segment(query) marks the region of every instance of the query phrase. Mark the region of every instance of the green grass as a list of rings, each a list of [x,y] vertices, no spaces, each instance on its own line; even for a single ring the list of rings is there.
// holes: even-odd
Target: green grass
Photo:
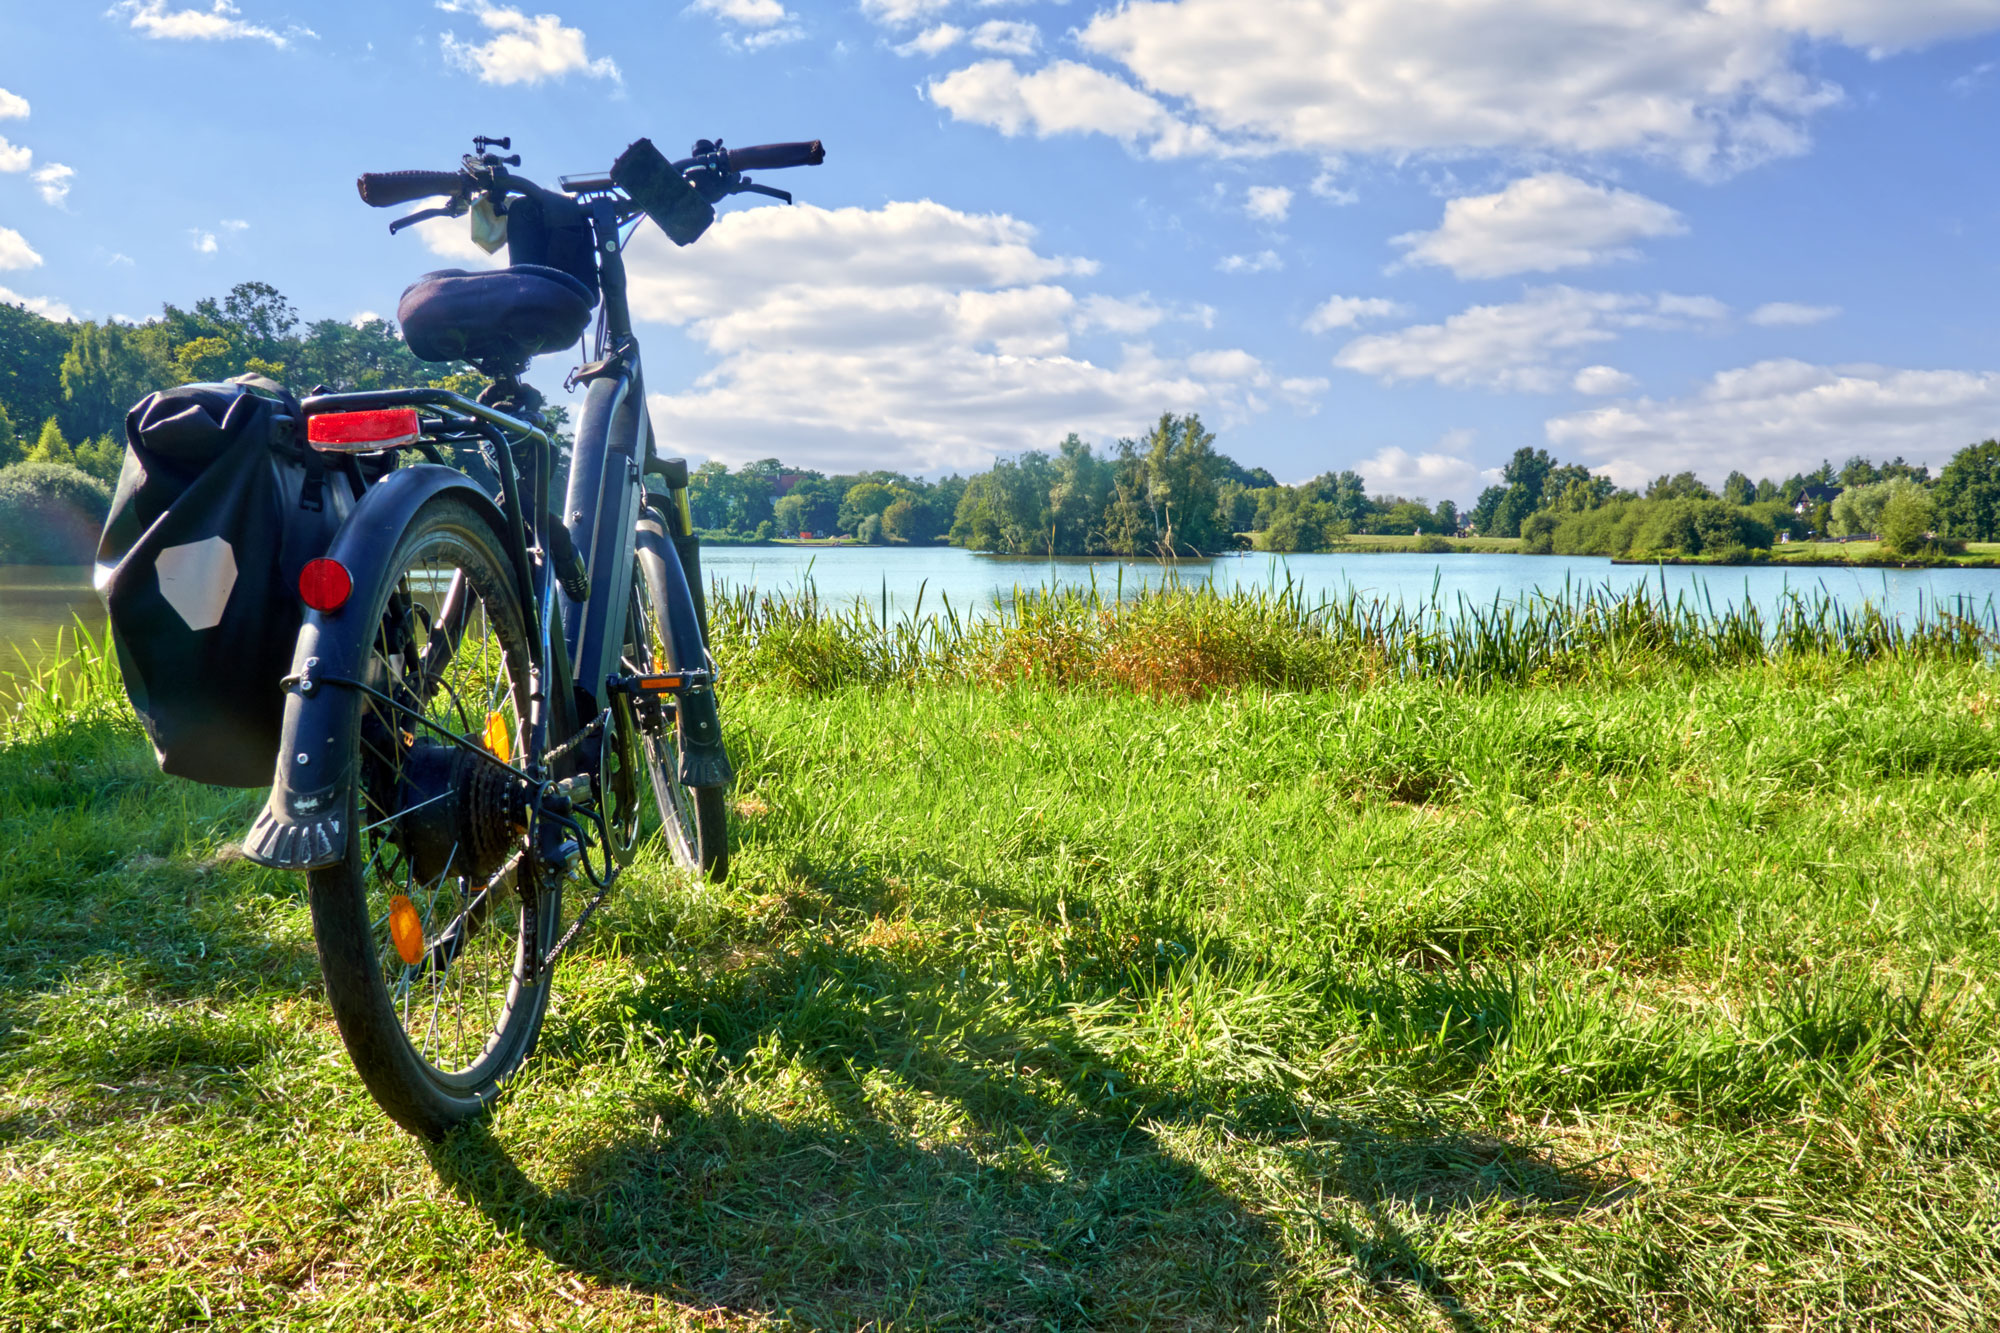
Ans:
[[[1409,535],[1352,534],[1343,538],[1328,550],[1332,553],[1396,553],[1419,552],[1422,539]],[[1507,537],[1445,537],[1453,553],[1519,553],[1521,539]],[[1251,539],[1252,549],[1263,550],[1263,532],[1243,534]]]
[[[1876,540],[1796,541],[1779,544],[1753,553],[1756,562],[1780,565],[1894,565],[1905,561]],[[1983,568],[2000,565],[2000,543],[1970,542],[1961,554],[1923,555],[1914,558],[1917,562],[1935,565]],[[1699,557],[1680,557],[1674,563],[1715,563]],[[1724,558],[1720,563],[1742,563]],[[1643,558],[1631,563],[1651,563]]]
[[[1986,1328],[2000,1315],[2000,680],[1987,663],[1991,623],[1908,632],[1802,605],[1790,627],[1700,622],[1653,603],[1585,599],[1450,624],[1181,591],[1125,608],[1032,598],[1003,620],[881,627],[822,608],[717,599],[733,681],[724,712],[737,765],[735,874],[725,887],[695,886],[648,859],[564,977],[541,1052],[489,1122],[429,1149],[392,1128],[360,1091],[321,1002],[300,885],[232,854],[258,797],[163,779],[99,672],[73,671],[67,698],[35,697],[0,747],[0,1327],[844,1328]]]

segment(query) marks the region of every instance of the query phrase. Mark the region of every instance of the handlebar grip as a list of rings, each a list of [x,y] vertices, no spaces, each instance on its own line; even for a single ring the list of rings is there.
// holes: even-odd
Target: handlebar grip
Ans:
[[[393,172],[365,173],[357,178],[357,188],[362,201],[372,207],[386,207],[441,195],[458,195],[462,190],[466,180],[460,171],[409,170]]]
[[[728,165],[732,170],[741,171],[819,165],[824,161],[825,151],[822,142],[818,139],[808,142],[782,143],[727,149]]]

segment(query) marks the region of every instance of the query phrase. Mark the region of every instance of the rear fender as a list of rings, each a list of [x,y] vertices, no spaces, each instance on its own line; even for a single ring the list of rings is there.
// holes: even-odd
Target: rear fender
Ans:
[[[346,568],[354,582],[348,602],[333,612],[308,611],[297,640],[272,791],[243,844],[248,859],[277,869],[308,870],[332,865],[344,857],[354,808],[352,754],[347,745],[362,699],[356,690],[326,681],[360,679],[377,627],[371,616],[395,577],[394,558],[404,533],[423,503],[449,492],[483,514],[503,539],[508,527],[492,501],[464,474],[442,466],[426,464],[396,470],[365,493],[325,553]]]

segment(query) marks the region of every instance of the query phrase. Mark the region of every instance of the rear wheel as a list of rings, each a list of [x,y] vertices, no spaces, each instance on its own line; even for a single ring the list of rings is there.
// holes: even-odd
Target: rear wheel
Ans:
[[[481,515],[459,500],[441,496],[421,508],[397,545],[388,588],[367,611],[377,630],[364,669],[364,682],[401,706],[364,694],[349,737],[356,806],[344,861],[310,875],[311,909],[328,999],[350,1056],[377,1103],[407,1130],[433,1139],[483,1110],[531,1052],[547,1009],[550,970],[527,982],[531,957],[546,953],[561,929],[561,890],[522,881],[539,874],[528,831],[524,792],[492,755],[522,765],[531,663],[519,594],[498,540]],[[479,748],[456,746],[412,713]]]

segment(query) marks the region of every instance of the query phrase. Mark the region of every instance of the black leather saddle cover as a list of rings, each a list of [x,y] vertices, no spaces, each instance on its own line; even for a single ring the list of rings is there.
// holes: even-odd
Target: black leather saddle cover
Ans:
[[[576,344],[594,313],[595,299],[585,284],[558,269],[531,264],[489,271],[442,270],[425,275],[405,291],[398,305],[398,319],[410,350],[422,360],[523,363],[537,355]]]

